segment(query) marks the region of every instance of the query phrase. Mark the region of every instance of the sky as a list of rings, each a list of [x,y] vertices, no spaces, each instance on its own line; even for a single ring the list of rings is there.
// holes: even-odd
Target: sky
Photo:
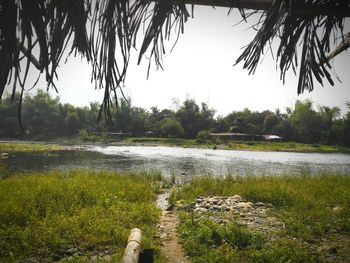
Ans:
[[[333,87],[327,83],[323,87],[317,83],[313,92],[297,95],[297,78],[292,72],[288,73],[284,86],[282,82],[274,60],[269,52],[265,56],[254,75],[248,75],[248,71],[243,69],[243,63],[233,66],[243,49],[254,37],[255,31],[250,28],[251,24],[243,23],[236,25],[241,19],[237,11],[227,15],[228,9],[196,6],[194,16],[185,25],[185,33],[181,35],[177,44],[170,54],[173,42],[168,42],[167,49],[168,53],[164,58],[164,70],[151,70],[149,78],[147,80],[147,71],[148,63],[147,59],[143,59],[141,65],[137,65],[137,52],[133,51],[124,87],[124,93],[131,98],[132,105],[148,109],[152,106],[156,106],[161,109],[174,107],[174,98],[181,103],[187,98],[195,99],[198,104],[202,102],[209,103],[209,107],[215,109],[217,115],[223,115],[246,108],[259,111],[268,109],[273,111],[278,108],[283,110],[287,107],[292,107],[297,99],[301,100],[310,99],[317,105],[336,106],[345,111],[345,102],[350,100],[350,52],[344,52],[332,62],[333,68],[341,80],[341,83],[335,78],[335,86]],[[79,58],[70,57],[66,64],[62,63],[58,73],[59,78],[56,82],[59,93],[49,92],[54,96],[58,95],[63,103],[70,103],[77,106],[89,105],[91,101],[102,101],[103,90],[95,90],[94,84],[90,82],[91,67]],[[38,87],[46,88],[44,77],[39,83]],[[35,79],[37,75],[33,74],[30,78]],[[31,93],[36,93],[32,89]]]

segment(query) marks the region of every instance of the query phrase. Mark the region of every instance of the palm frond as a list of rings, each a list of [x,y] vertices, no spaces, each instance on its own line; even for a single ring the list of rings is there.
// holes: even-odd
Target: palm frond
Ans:
[[[152,62],[158,67],[162,67],[162,61],[165,50],[165,43],[174,33],[176,42],[180,34],[184,32],[184,26],[190,15],[185,4],[198,5],[225,6],[229,8],[238,8],[243,19],[247,19],[252,13],[246,13],[248,8],[261,14],[257,34],[237,60],[236,64],[243,62],[243,67],[254,73],[265,49],[269,47],[274,39],[279,39],[279,45],[276,51],[276,56],[283,82],[288,71],[292,69],[299,77],[297,92],[312,91],[314,87],[314,79],[323,85],[324,78],[333,85],[329,58],[333,55],[329,53],[336,40],[341,38],[347,48],[346,40],[345,23],[350,16],[350,0],[188,0],[27,0],[0,0],[0,99],[7,84],[13,83],[13,96],[18,88],[23,93],[30,67],[44,74],[49,87],[56,88],[55,84],[57,68],[64,54],[80,55],[90,61],[92,68],[92,81],[95,81],[96,88],[104,88],[105,93],[100,113],[110,120],[111,96],[116,102],[119,91],[123,97],[121,86],[125,79],[129,62],[130,52],[133,47],[138,48],[138,38],[142,29],[145,29],[139,50],[138,64],[147,54],[149,58],[148,74]],[[299,44],[301,48],[301,53],[298,57]]]

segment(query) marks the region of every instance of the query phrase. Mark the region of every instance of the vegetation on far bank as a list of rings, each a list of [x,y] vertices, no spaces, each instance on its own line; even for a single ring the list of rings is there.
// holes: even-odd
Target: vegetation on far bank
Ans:
[[[127,138],[119,141],[120,144],[133,145],[153,145],[174,146],[185,147],[202,148],[213,149],[236,150],[261,151],[274,151],[297,152],[308,152],[331,153],[350,153],[350,148],[346,147],[316,144],[310,144],[291,142],[273,142],[251,141],[233,141],[203,140],[194,139],[172,138],[151,138],[143,137],[141,138]]]
[[[81,137],[85,137],[90,140],[97,140],[100,135],[107,132],[118,133],[134,137],[148,136],[152,137],[197,139],[202,141],[207,139],[209,133],[235,132],[255,135],[274,134],[283,137],[283,141],[292,141],[300,143],[350,146],[350,110],[342,116],[338,107],[319,106],[316,108],[310,100],[296,101],[294,107],[283,110],[277,108],[275,111],[267,110],[259,112],[247,109],[232,112],[226,116],[215,116],[215,110],[210,108],[205,102],[199,105],[192,99],[185,100],[182,104],[178,103],[175,106],[176,110],[170,109],[160,109],[153,107],[149,110],[132,106],[131,102],[123,100],[118,102],[119,107],[111,109],[111,117],[112,123],[106,124],[104,120],[97,121],[100,108],[99,103],[92,103],[87,107],[78,107],[68,104],[61,103],[58,97],[54,98],[40,89],[35,96],[25,96],[22,107],[22,130],[19,125],[18,116],[18,96],[12,104],[10,96],[5,96],[0,103],[0,138],[31,139],[36,139],[46,140],[61,137],[70,137],[81,133]]]
[[[58,151],[67,149],[67,147],[63,145],[57,144],[40,143],[40,142],[36,143],[32,143],[23,141],[24,142],[0,142],[0,153],[3,152],[43,152]]]
[[[249,141],[226,141],[221,142],[216,140],[201,140],[195,139],[173,138],[141,137],[132,137],[120,139],[114,139],[104,136],[89,135],[84,133],[84,136],[65,138],[60,138],[49,143],[40,141],[32,142],[20,141],[22,142],[13,142],[9,141],[5,142],[0,142],[0,153],[5,152],[48,152],[72,149],[71,145],[76,145],[88,143],[107,145],[152,146],[173,146],[189,148],[217,149],[230,150],[265,151],[297,152],[312,153],[350,153],[350,148],[341,146],[335,146],[315,144],[309,144],[290,142],[271,142]]]
[[[130,230],[136,226],[143,231],[143,247],[158,249],[158,243],[153,239],[160,213],[155,204],[156,194],[159,190],[156,181],[160,180],[160,175],[156,173],[151,174],[141,173],[118,174],[106,172],[89,172],[76,171],[72,172],[61,172],[35,173],[23,176],[19,175],[0,180],[0,262],[14,262],[18,260],[35,259],[36,262],[48,260],[64,260],[69,257],[73,257],[74,262],[83,262],[84,258],[94,256],[98,259],[101,255],[108,256],[116,262],[120,261]]]
[[[185,249],[193,262],[330,262],[345,262],[350,257],[350,222],[349,218],[350,210],[350,175],[336,175],[306,176],[296,177],[287,176],[281,177],[250,177],[240,178],[228,177],[224,179],[205,177],[197,178],[177,191],[172,193],[171,202],[184,199],[189,204],[198,196],[205,196],[214,195],[227,196],[240,195],[249,201],[271,203],[275,208],[269,213],[285,223],[286,228],[275,234],[273,238],[232,221],[227,225],[218,224],[204,216],[199,220],[194,219],[192,213],[181,212],[181,224],[178,229]]]

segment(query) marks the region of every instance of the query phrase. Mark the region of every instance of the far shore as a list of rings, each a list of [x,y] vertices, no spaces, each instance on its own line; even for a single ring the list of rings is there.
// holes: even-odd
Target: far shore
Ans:
[[[312,153],[350,153],[350,148],[339,146],[335,146],[319,144],[310,144],[291,142],[276,142],[254,141],[233,141],[213,142],[212,140],[200,141],[195,139],[146,137],[135,137],[119,138],[115,139],[111,138],[104,138],[98,137],[93,140],[83,140],[77,136],[75,137],[59,137],[54,139],[28,140],[22,140],[18,139],[14,140],[8,140],[4,139],[0,140],[0,152],[44,151],[75,150],[80,149],[80,146],[89,145],[114,146],[159,146],[178,147],[191,148],[214,149],[229,150],[252,151],[270,151],[289,152]]]

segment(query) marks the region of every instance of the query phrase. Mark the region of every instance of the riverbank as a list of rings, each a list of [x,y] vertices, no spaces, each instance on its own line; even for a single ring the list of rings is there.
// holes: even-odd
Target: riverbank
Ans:
[[[0,153],[8,151],[12,152],[33,151],[43,152],[48,151],[66,150],[75,149],[81,145],[121,146],[162,146],[190,148],[211,149],[235,150],[252,151],[296,152],[305,153],[345,153],[350,154],[350,148],[339,146],[335,146],[316,144],[307,144],[291,142],[272,142],[250,141],[230,141],[224,142],[200,141],[193,139],[171,138],[147,138],[143,137],[137,138],[125,138],[119,139],[103,138],[97,137],[93,140],[83,140],[78,137],[62,138],[58,138],[54,140],[44,141],[0,141]]]
[[[9,262],[48,262],[54,260],[60,262],[119,262],[130,230],[135,226],[143,230],[142,247],[155,249],[157,262],[166,262],[160,252],[162,243],[168,244],[175,235],[174,229],[177,225],[177,231],[186,253],[184,257],[192,262],[345,262],[350,256],[350,222],[348,216],[350,212],[350,175],[285,176],[241,177],[227,176],[226,178],[198,177],[186,184],[178,185],[170,194],[168,210],[172,210],[166,222],[172,229],[161,228],[160,210],[156,208],[156,197],[160,192],[160,188],[169,186],[169,182],[158,173],[132,173],[86,172],[82,171],[62,172],[55,171],[13,176],[0,181],[0,261]]]
[[[350,257],[350,223],[348,215],[350,214],[350,176],[336,175],[322,175],[313,177],[309,176],[291,177],[287,176],[275,177],[250,177],[240,178],[228,177],[224,179],[205,177],[197,178],[171,194],[171,202],[175,205],[181,220],[178,230],[184,247],[192,262],[207,262],[208,257],[214,262],[346,262]]]
[[[253,141],[239,141],[213,142],[209,140],[207,141],[199,141],[195,139],[187,139],[165,138],[127,138],[120,141],[121,144],[132,145],[154,145],[173,146],[193,148],[217,149],[230,150],[262,151],[279,151],[284,152],[325,153],[350,153],[350,148],[339,146],[334,146],[318,144],[308,144],[292,142],[275,142]]]
[[[34,141],[0,141],[0,153],[24,152],[51,152],[65,150],[69,150],[73,148],[70,146],[65,145],[57,143],[38,142]]]
[[[160,213],[155,204],[156,196],[159,190],[160,175],[156,173],[125,173],[121,174],[102,172],[91,172],[75,171],[73,172],[61,172],[35,173],[28,175],[19,175],[0,180],[0,262],[7,262],[69,262],[120,262],[130,230],[135,227],[141,228],[143,232],[142,248],[153,248],[158,253],[158,242],[154,237]]]

